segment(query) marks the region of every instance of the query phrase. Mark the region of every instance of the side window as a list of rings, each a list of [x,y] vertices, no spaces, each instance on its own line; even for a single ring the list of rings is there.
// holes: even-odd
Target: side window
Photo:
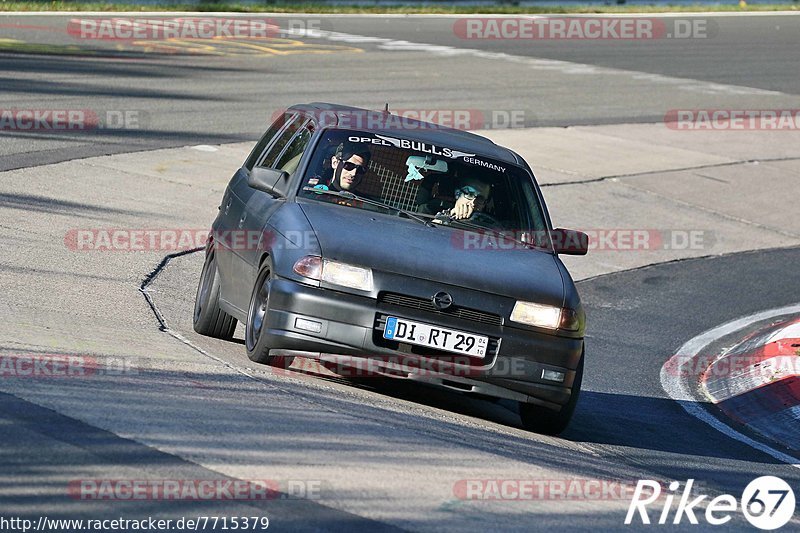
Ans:
[[[519,182],[526,200],[526,203],[530,210],[529,214],[534,230],[539,230],[543,231],[547,228],[539,200],[533,186],[525,176],[521,177]]]
[[[278,135],[275,141],[261,160],[257,164],[258,166],[274,168],[277,159],[287,145],[292,139],[302,124],[304,122],[299,115],[295,115],[290,120],[282,131]]]
[[[296,114],[289,116],[289,113],[282,113],[274,122],[258,142],[248,157],[245,167],[249,170],[253,168],[267,147],[279,131],[283,128],[287,121],[287,117],[291,121],[297,118]]]
[[[292,174],[297,167],[300,160],[305,149],[308,145],[313,133],[313,128],[311,124],[306,124],[296,135],[290,142],[278,159],[274,167]]]

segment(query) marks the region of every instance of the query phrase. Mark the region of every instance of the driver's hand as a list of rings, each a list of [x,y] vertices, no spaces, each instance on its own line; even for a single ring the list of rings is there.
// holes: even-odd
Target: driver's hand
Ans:
[[[450,210],[450,214],[456,219],[461,220],[469,218],[474,211],[474,198],[467,198],[465,194],[456,200],[455,207]]]

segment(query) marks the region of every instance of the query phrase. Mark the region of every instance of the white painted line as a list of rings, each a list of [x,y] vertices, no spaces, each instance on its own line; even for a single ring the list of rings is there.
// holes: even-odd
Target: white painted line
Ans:
[[[353,43],[379,43],[378,48],[384,50],[413,52],[412,51],[425,52],[443,56],[468,55],[483,59],[505,61],[525,65],[538,70],[558,71],[564,74],[583,75],[614,75],[627,77],[634,81],[644,81],[659,84],[669,85],[678,90],[708,94],[771,96],[784,95],[782,92],[743,86],[716,83],[693,79],[669,76],[556,60],[547,60],[498,52],[488,52],[477,49],[438,45],[320,30],[299,29],[286,29],[283,33],[298,37],[327,39],[333,41]],[[58,15],[101,16],[134,16],[138,18],[150,16],[195,16],[254,17],[252,13],[198,12],[59,12]],[[276,16],[287,18],[294,16],[310,16],[318,18],[330,18],[332,15],[295,13],[296,14],[258,13],[259,17]],[[449,16],[431,15],[435,17],[457,19],[466,16],[458,15]],[[629,14],[625,16],[640,16],[655,17],[659,14]],[[334,16],[347,17],[357,16],[367,18],[373,15],[350,15],[343,14]],[[663,16],[688,16],[689,14],[672,14],[663,14]],[[533,18],[529,15],[506,15],[522,18]],[[29,15],[34,13],[8,12],[12,15],[23,14]],[[503,15],[470,15],[477,16],[503,17]],[[606,17],[617,18],[619,14],[607,14]],[[386,15],[376,15],[375,18],[386,18]],[[560,18],[573,15],[560,15],[553,15]],[[784,12],[767,12],[771,14],[783,14]],[[38,12],[37,15],[45,15],[49,12]],[[799,16],[797,12],[785,12]],[[410,15],[399,15],[406,19]],[[594,14],[590,17],[603,16]]]
[[[218,151],[218,148],[214,146],[208,145],[194,145],[196,146],[191,146],[191,148],[202,152],[214,152]]]
[[[537,70],[558,72],[563,74],[589,76],[605,75],[627,77],[633,82],[647,82],[671,86],[677,90],[706,94],[748,95],[769,96],[784,95],[782,92],[743,86],[716,83],[688,78],[683,78],[572,62],[515,55],[499,52],[493,52],[476,49],[407,41],[314,29],[297,28],[285,30],[283,33],[296,37],[321,39],[336,42],[359,43],[375,43],[380,50],[403,52],[421,52],[446,57],[465,55],[492,61],[502,61],[517,64]]]
[[[685,365],[704,348],[715,341],[727,335],[756,322],[777,316],[795,313],[800,313],[800,304],[795,304],[790,306],[769,310],[743,317],[721,325],[705,332],[687,341],[669,361],[661,369],[660,378],[662,386],[668,395],[677,402],[687,413],[703,422],[732,439],[736,440],[791,466],[800,469],[800,465],[797,459],[776,449],[755,440],[737,431],[710,414],[701,404],[697,402],[681,376],[681,368]]]

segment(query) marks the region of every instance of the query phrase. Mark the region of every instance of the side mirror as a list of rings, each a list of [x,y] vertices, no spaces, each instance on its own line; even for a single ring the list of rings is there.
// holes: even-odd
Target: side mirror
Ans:
[[[555,252],[559,254],[574,255],[586,255],[588,251],[589,241],[589,236],[585,233],[580,231],[560,228],[557,228],[551,231],[551,238]]]
[[[248,185],[253,188],[270,194],[275,197],[283,198],[287,196],[288,191],[289,175],[287,172],[272,168],[258,167],[254,167],[250,172],[248,178]]]

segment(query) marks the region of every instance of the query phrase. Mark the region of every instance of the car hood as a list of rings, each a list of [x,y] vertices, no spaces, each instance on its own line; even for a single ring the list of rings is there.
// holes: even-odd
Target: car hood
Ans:
[[[401,275],[454,285],[528,301],[533,301],[560,306],[564,297],[564,282],[553,254],[530,249],[500,249],[475,246],[466,232],[452,227],[429,227],[410,219],[319,202],[310,201],[300,204],[318,239],[323,257]]]

